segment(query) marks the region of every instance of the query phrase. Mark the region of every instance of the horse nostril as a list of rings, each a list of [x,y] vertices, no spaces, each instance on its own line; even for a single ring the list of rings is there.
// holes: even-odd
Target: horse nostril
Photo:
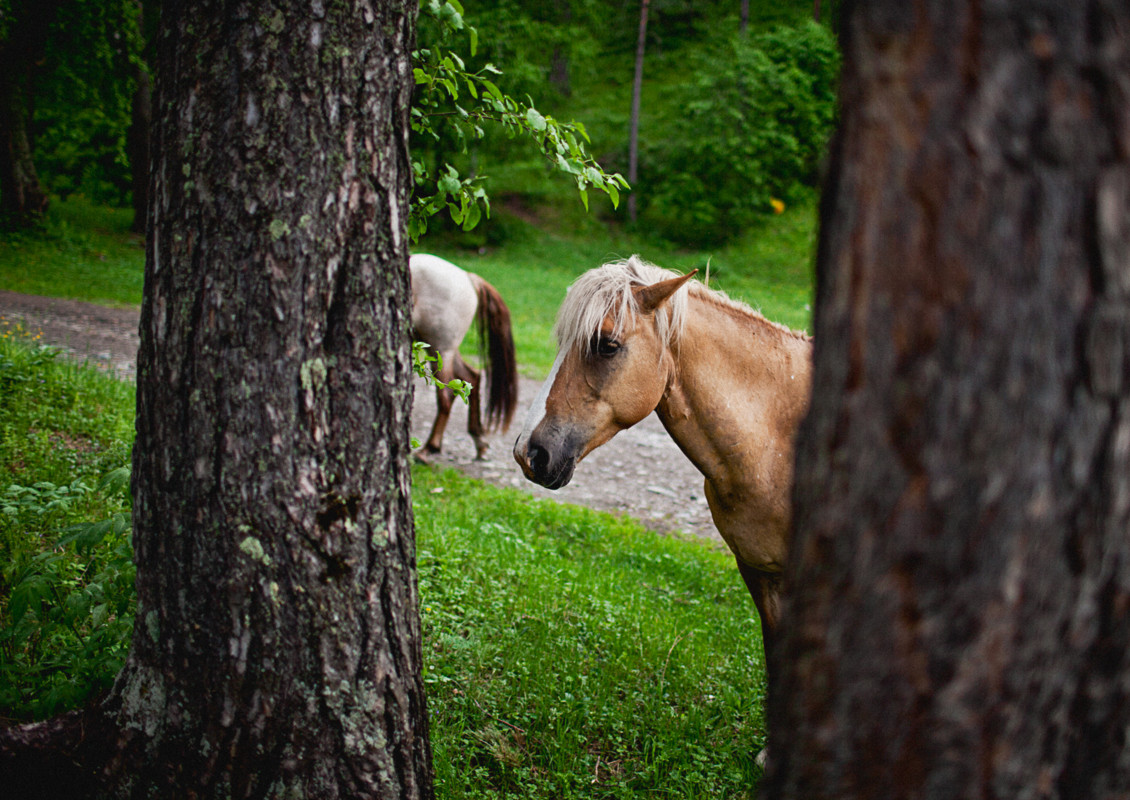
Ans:
[[[548,469],[550,457],[549,453],[546,449],[531,441],[528,446],[527,453],[527,460],[534,475],[544,475]]]

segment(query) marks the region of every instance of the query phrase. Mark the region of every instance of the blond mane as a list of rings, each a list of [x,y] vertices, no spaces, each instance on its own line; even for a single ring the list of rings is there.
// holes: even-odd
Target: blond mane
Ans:
[[[632,287],[649,285],[679,276],[678,272],[661,268],[633,255],[627,259],[608,263],[583,273],[569,288],[557,315],[554,332],[559,348],[562,352],[578,347],[588,354],[605,317],[612,314],[615,336],[620,336],[628,316],[640,312]],[[656,332],[664,346],[668,346],[681,335],[684,326],[689,292],[729,309],[742,313],[783,333],[806,339],[807,335],[770,321],[744,303],[731,299],[723,293],[692,282],[679,289],[655,315]]]

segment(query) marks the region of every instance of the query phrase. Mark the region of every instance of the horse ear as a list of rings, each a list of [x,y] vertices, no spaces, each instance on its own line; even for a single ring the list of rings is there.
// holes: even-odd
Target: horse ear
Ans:
[[[699,271],[695,269],[687,274],[646,286],[634,287],[633,292],[642,312],[647,313],[655,311],[685,283]]]

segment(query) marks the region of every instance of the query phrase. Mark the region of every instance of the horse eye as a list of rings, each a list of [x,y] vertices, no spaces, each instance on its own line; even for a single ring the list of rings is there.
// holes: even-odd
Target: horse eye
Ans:
[[[621,344],[614,339],[606,337],[599,337],[597,344],[597,353],[602,357],[609,358],[616,355],[621,348]]]

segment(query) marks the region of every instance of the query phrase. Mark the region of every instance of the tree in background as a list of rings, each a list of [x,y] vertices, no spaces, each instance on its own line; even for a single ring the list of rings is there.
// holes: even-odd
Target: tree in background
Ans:
[[[415,3],[388,0],[349,11],[339,4],[280,3],[256,11],[236,0],[167,1],[162,10],[154,125],[155,164],[138,370],[138,412],[133,477],[138,609],[130,656],[108,699],[96,709],[0,734],[0,783],[15,796],[118,796],[427,798],[432,795],[428,732],[423,693],[408,460],[411,377],[406,223],[411,179],[407,140]]]
[[[638,149],[640,110],[645,49],[646,43],[649,0],[641,0],[632,90],[630,121],[628,183],[632,185],[636,184],[638,176]],[[631,221],[636,221],[638,215],[637,196],[634,191],[628,197],[628,214]]]
[[[0,169],[0,213],[11,224],[22,226],[33,224],[47,208],[48,196],[83,191],[100,203],[123,204],[131,188],[131,165],[127,156],[126,137],[135,82],[147,76],[141,60],[140,9],[138,0],[98,0],[91,2],[65,0],[31,3],[21,0],[0,0]]]
[[[50,26],[63,0],[3,0],[0,4],[0,214],[10,224],[23,225],[44,213],[48,204],[48,195],[40,181],[33,158],[32,137],[29,129],[34,105],[34,89],[38,63],[42,58],[47,45]]]
[[[126,135],[125,147],[130,171],[131,206],[134,213],[130,231],[143,234],[146,230],[150,160],[149,135],[152,118],[152,85],[150,60],[153,56],[160,13],[159,0],[140,0],[139,18],[141,51],[134,65],[134,86],[130,106],[130,120]]]
[[[1130,5],[1112,0],[999,3],[863,0],[848,7],[844,30],[843,116],[823,205],[817,269],[814,398],[798,442],[795,535],[787,579],[792,588],[772,661],[780,680],[769,700],[769,798],[1121,797],[1130,785],[1130,537],[1130,89]]]

